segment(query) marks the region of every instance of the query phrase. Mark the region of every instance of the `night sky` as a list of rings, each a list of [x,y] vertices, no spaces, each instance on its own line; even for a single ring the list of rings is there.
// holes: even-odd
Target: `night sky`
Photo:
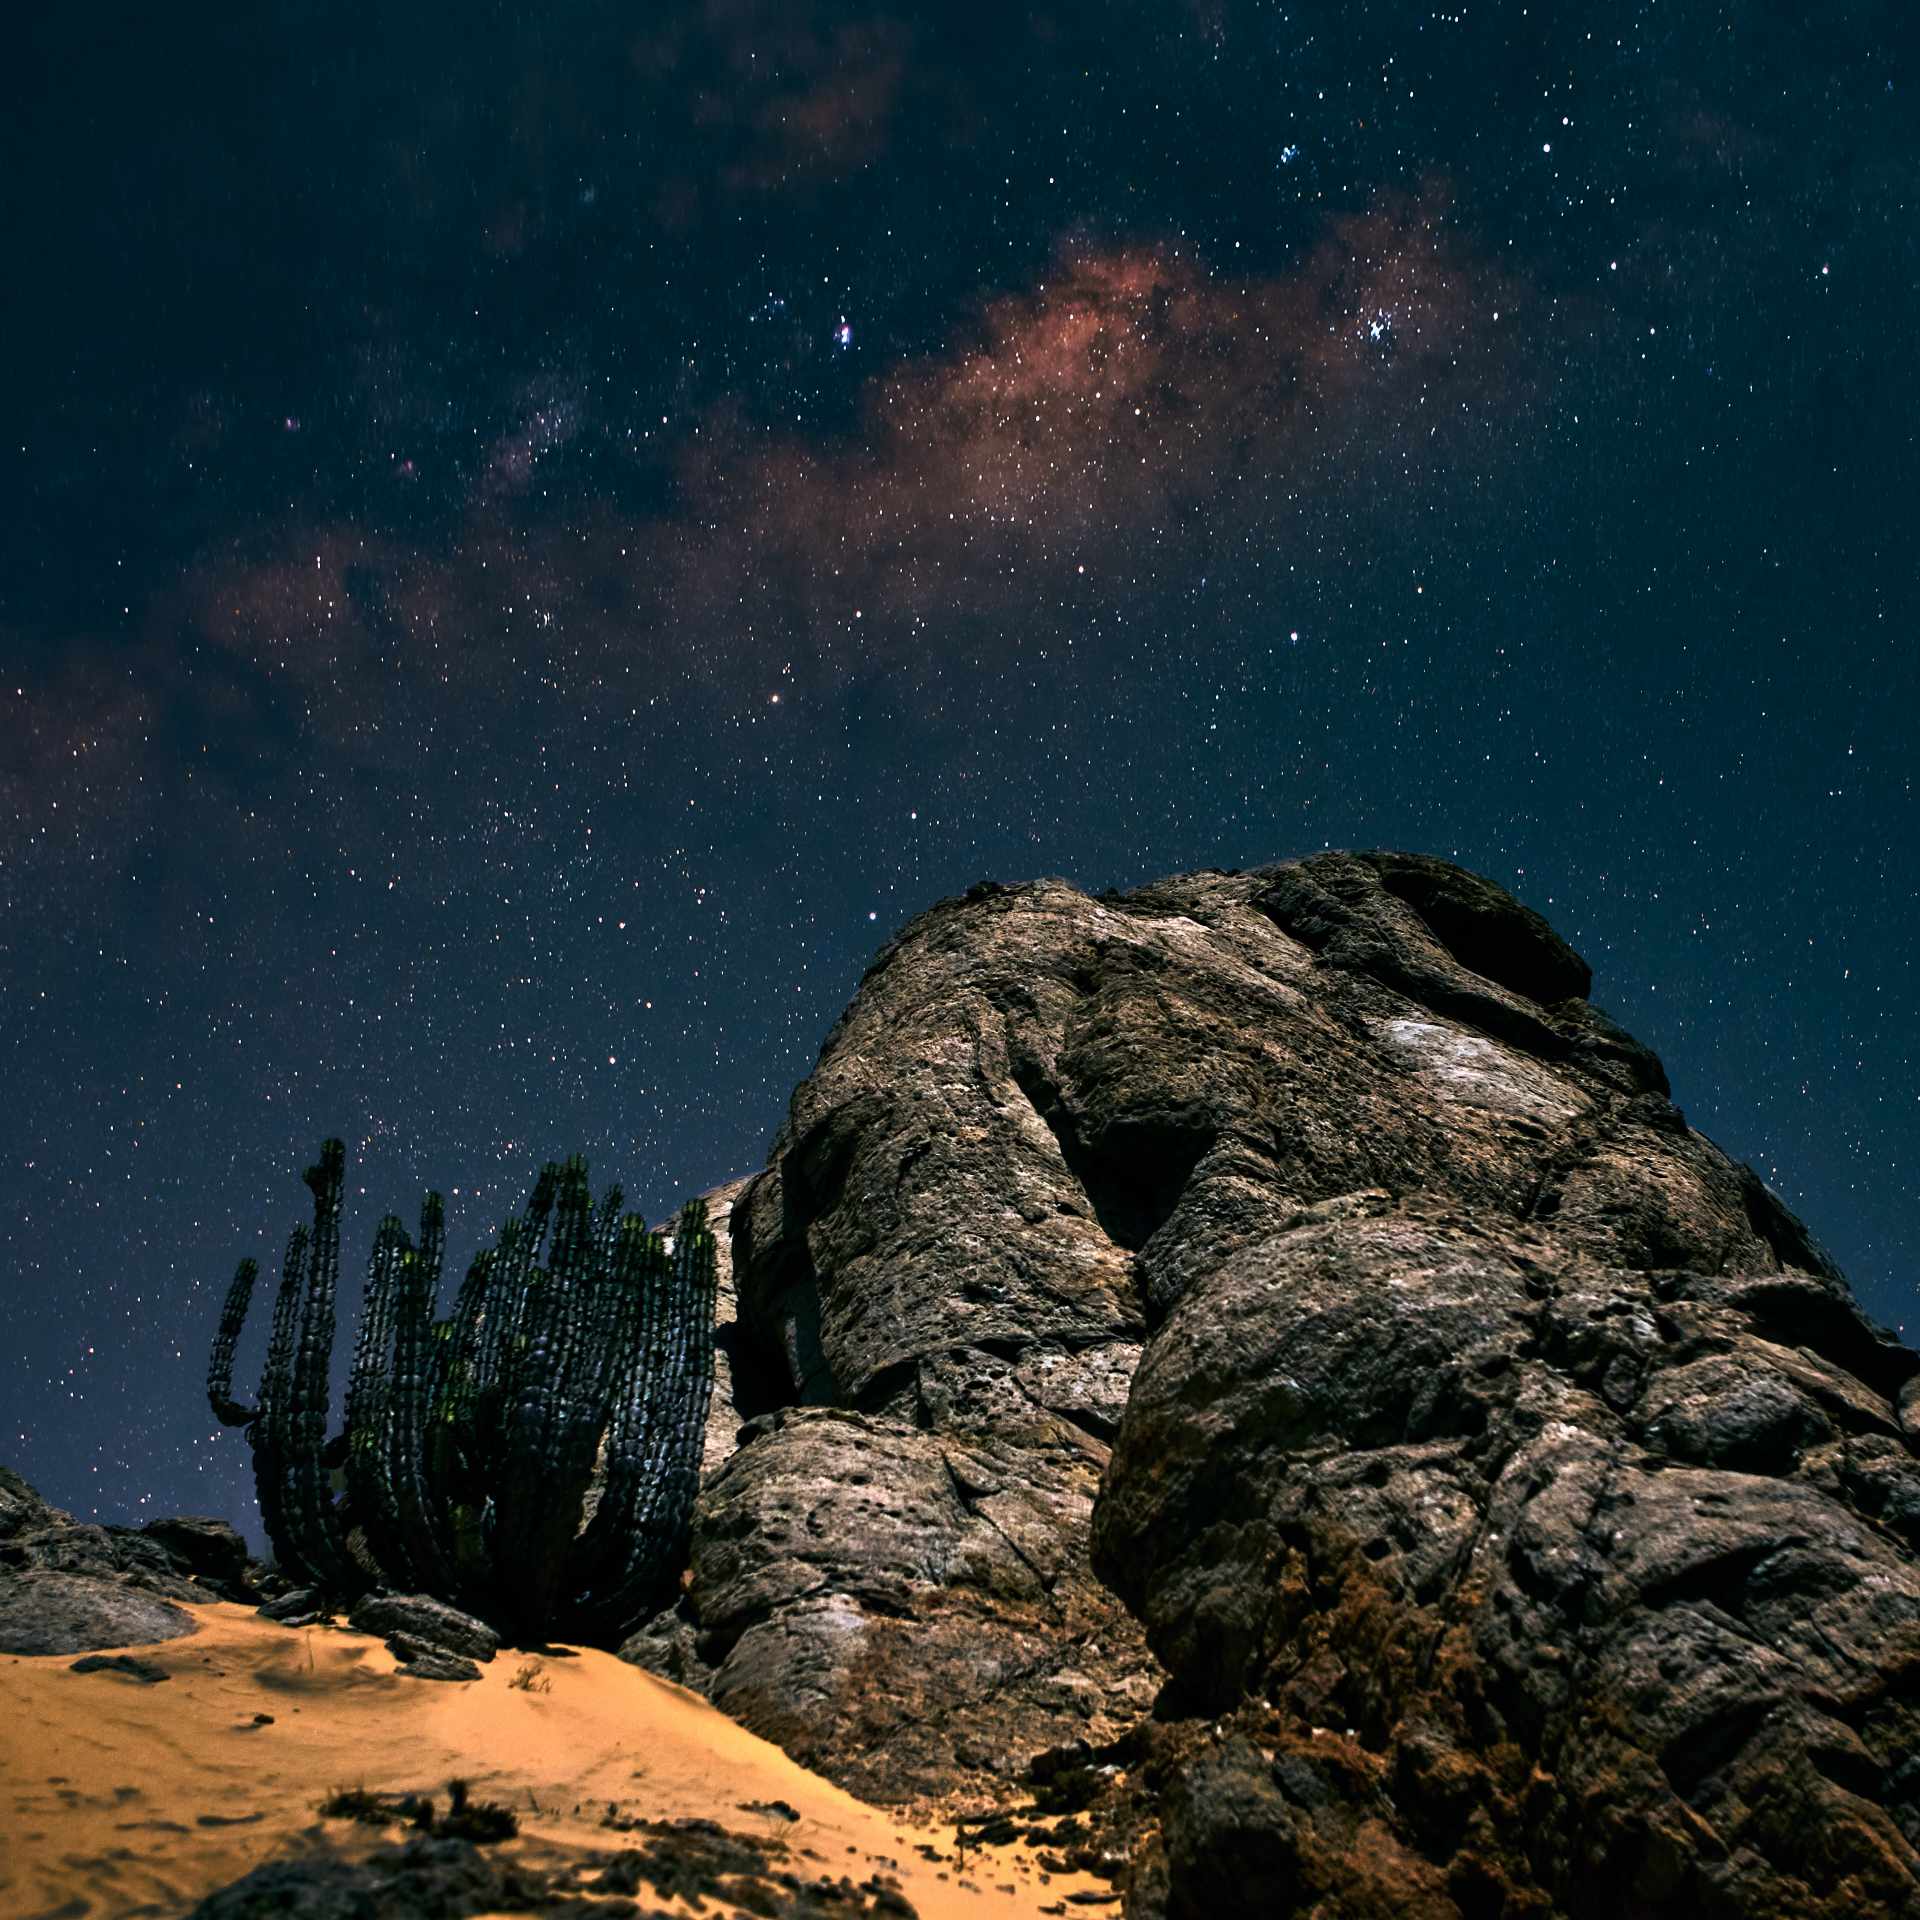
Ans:
[[[446,1189],[456,1272],[547,1157],[579,1148],[645,1210],[751,1169],[875,948],[912,912],[979,879],[1063,874],[1088,890],[1338,846],[1396,845],[1456,857],[1538,906],[1594,963],[1596,999],[1661,1051],[1690,1120],[1763,1173],[1832,1250],[1877,1318],[1920,1332],[1920,1046],[1916,1046],[1920,85],[1905,4],[1231,4],[879,7],[794,0],[368,7],[266,0],[250,8],[40,8],[9,32],[0,99],[0,1456],[84,1517],[212,1512],[257,1530],[245,1439],[212,1426],[201,1381],[218,1298],[242,1253],[275,1272],[321,1137],[349,1142],[348,1268],[382,1212]]]

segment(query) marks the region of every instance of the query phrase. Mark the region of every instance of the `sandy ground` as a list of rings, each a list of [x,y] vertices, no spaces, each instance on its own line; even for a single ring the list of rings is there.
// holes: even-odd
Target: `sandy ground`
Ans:
[[[1081,1875],[1045,1875],[1027,1848],[972,1849],[961,1864],[950,1829],[913,1826],[813,1775],[694,1695],[589,1648],[571,1658],[501,1653],[472,1684],[403,1679],[381,1641],[340,1629],[285,1629],[235,1605],[196,1607],[197,1634],[135,1651],[173,1676],[157,1685],[110,1673],[72,1673],[71,1657],[0,1656],[0,1913],[8,1920],[111,1920],[130,1915],[179,1916],[201,1896],[272,1856],[323,1844],[350,1854],[405,1836],[317,1818],[317,1803],[333,1788],[428,1792],[444,1805],[446,1781],[465,1777],[477,1798],[504,1801],[521,1816],[521,1837],[505,1846],[548,1860],[559,1850],[620,1848],[623,1837],[599,1824],[612,1803],[626,1817],[714,1819],[738,1833],[783,1839],[803,1876],[891,1874],[924,1920],[977,1920],[1049,1911],[1113,1913],[1112,1904],[1059,1906],[1066,1895],[1107,1890]],[[742,1809],[783,1800],[800,1818]],[[512,1684],[531,1665],[531,1688]],[[643,1893],[642,1907],[669,1905]]]

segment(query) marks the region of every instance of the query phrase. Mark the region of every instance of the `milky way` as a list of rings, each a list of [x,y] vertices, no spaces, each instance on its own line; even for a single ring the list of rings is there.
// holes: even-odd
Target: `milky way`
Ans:
[[[1516,889],[1589,954],[1599,999],[1663,1052],[1688,1116],[1781,1187],[1889,1322],[1914,1316],[1920,1147],[1914,1036],[1914,443],[1920,165],[1897,9],[1842,6],[1805,21],[1667,3],[1620,10],[1219,5],[870,11],[724,0],[704,7],[349,16],[280,5],[220,31],[157,16],[37,26],[8,77],[10,324],[0,456],[0,1005],[8,1102],[0,1150],[12,1330],[0,1368],[0,1457],[89,1515],[190,1508],[253,1523],[244,1446],[205,1417],[198,1376],[220,1289],[241,1253],[272,1252],[298,1213],[298,1170],[329,1131],[352,1151],[348,1248],[429,1183],[448,1191],[454,1249],[475,1244],[549,1155],[580,1148],[649,1210],[759,1162],[786,1098],[879,942],[909,913],[980,878],[1061,873],[1090,888],[1338,845],[1400,844],[1453,856]]]

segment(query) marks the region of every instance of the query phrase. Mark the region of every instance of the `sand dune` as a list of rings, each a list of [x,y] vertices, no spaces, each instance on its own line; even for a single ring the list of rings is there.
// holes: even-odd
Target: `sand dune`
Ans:
[[[742,1834],[781,1838],[803,1876],[889,1874],[926,1920],[1036,1914],[1101,1884],[1080,1876],[1045,1875],[1027,1848],[972,1849],[960,1864],[951,1829],[912,1826],[833,1787],[691,1694],[594,1650],[535,1657],[503,1652],[475,1683],[449,1684],[399,1677],[382,1642],[337,1628],[290,1630],[224,1603],[194,1609],[201,1628],[191,1637],[136,1651],[172,1677],[155,1685],[111,1672],[73,1673],[69,1658],[0,1657],[0,1912],[9,1920],[109,1920],[133,1914],[171,1916],[266,1859],[308,1846],[355,1855],[402,1836],[317,1818],[316,1805],[334,1787],[443,1794],[449,1778],[467,1778],[477,1796],[505,1802],[521,1816],[521,1837],[504,1845],[534,1860],[623,1845],[602,1817],[711,1818]]]

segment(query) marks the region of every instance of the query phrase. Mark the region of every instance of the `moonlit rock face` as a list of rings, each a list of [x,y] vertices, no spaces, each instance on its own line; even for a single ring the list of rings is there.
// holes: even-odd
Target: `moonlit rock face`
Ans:
[[[1426,1020],[1394,1019],[1381,1023],[1379,1033],[1388,1047],[1404,1056],[1424,1074],[1437,1098],[1538,1120],[1564,1122],[1588,1104],[1584,1098],[1506,1047],[1482,1035]]]
[[[1587,965],[1539,917],[1481,878],[1419,855],[1368,853],[1185,876],[1095,900],[1060,881],[981,887],[914,920],[875,962],[732,1216],[736,1448],[706,1481],[683,1604],[633,1643],[812,1764],[880,1798],[1001,1789],[1037,1749],[1119,1739],[1113,1845],[1134,1849],[1129,1910],[1148,1916],[1259,1910],[1587,1911],[1599,1860],[1626,1911],[1914,1911],[1920,1800],[1901,1766],[1920,1741],[1906,1670],[1920,1655],[1920,1468],[1913,1456],[1920,1358],[1862,1319],[1830,1261],[1761,1181],[1686,1126],[1657,1059],[1590,1002]]]

